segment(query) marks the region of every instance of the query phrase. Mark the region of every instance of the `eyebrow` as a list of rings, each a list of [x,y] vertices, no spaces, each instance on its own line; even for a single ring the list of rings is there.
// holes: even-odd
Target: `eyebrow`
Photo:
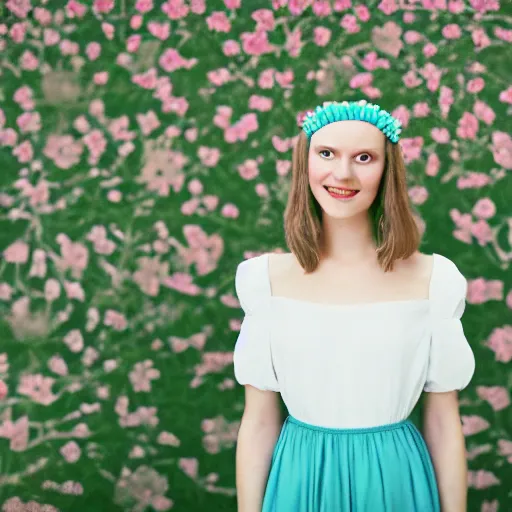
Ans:
[[[314,146],[314,149],[321,149],[319,148],[327,149],[333,152],[340,151],[336,148],[328,145],[322,144],[318,144]],[[357,150],[357,152],[369,152],[367,151],[377,152],[381,149],[379,148],[362,148]]]

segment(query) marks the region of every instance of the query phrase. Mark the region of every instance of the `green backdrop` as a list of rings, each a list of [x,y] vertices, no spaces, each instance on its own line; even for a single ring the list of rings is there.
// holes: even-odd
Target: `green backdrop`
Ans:
[[[512,298],[511,137],[512,83],[511,78],[512,4],[504,0],[398,0],[367,1],[172,0],[6,0],[0,6],[0,315],[0,503],[2,511],[235,511],[235,441],[243,406],[243,389],[233,381],[232,352],[243,315],[234,291],[234,272],[241,259],[269,251],[284,250],[283,216],[290,179],[291,148],[298,131],[297,116],[323,101],[362,98],[379,103],[401,119],[405,127],[401,143],[407,163],[410,194],[424,232],[422,252],[438,252],[454,260],[469,282],[464,328],[476,355],[477,369],[471,385],[459,396],[468,449],[470,511],[512,511],[512,432],[511,423]]]

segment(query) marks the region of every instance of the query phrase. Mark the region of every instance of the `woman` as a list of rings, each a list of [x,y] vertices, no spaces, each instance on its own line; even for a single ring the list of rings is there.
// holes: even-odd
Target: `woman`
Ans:
[[[437,512],[462,512],[466,510],[466,475],[465,448],[456,392],[469,384],[476,365],[460,321],[465,305],[466,281],[453,262],[440,254],[426,255],[419,252],[420,237],[408,201],[404,162],[399,145],[400,123],[380,107],[361,101],[323,104],[307,115],[294,150],[292,184],[285,216],[285,232],[290,253],[261,255],[239,263],[236,273],[236,290],[245,315],[234,353],[235,377],[246,389],[246,401],[237,444],[237,483],[239,512]],[[408,418],[423,391],[428,392],[424,417],[424,438]],[[281,423],[278,394],[282,396],[290,415]]]

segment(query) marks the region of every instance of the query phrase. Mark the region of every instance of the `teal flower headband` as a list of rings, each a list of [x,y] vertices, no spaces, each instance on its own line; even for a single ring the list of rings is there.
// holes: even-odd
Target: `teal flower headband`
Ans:
[[[324,102],[322,106],[317,106],[314,111],[307,112],[303,120],[302,129],[310,139],[313,134],[323,127],[333,122],[348,120],[357,120],[369,122],[381,130],[388,139],[393,143],[397,143],[401,132],[401,122],[379,106],[374,104],[368,103],[365,99],[360,101],[342,102]]]

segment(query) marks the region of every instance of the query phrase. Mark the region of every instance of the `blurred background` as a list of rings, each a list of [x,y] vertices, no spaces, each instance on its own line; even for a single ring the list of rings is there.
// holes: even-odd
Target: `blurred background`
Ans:
[[[463,326],[477,358],[477,370],[471,385],[460,394],[469,465],[469,511],[512,511],[512,314],[511,120],[512,104],[512,3],[508,0],[168,0],[4,0],[0,4],[0,390],[0,508],[2,512],[235,511],[235,442],[243,405],[243,388],[234,382],[232,353],[243,314],[233,288],[236,266],[242,259],[270,251],[285,251],[283,213],[289,189],[292,147],[299,132],[298,116],[324,101],[363,98],[380,104],[403,122],[402,146],[408,168],[409,190],[423,233],[422,253],[441,253],[454,261],[470,283]],[[421,418],[421,404],[414,413],[414,420]]]

